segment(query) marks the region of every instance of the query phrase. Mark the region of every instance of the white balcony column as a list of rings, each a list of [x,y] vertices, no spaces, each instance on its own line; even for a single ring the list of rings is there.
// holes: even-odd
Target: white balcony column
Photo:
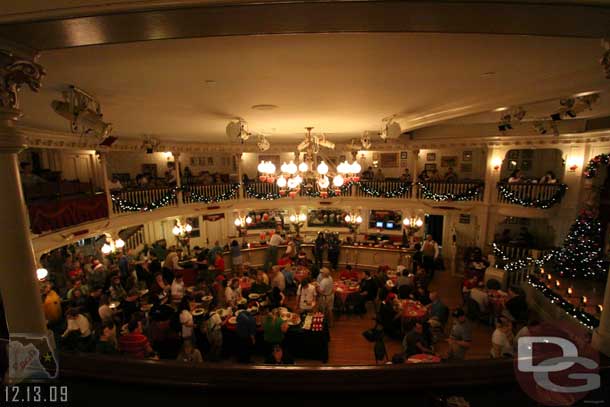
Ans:
[[[19,89],[26,84],[32,91],[38,91],[45,70],[36,63],[36,56],[14,53],[0,49],[0,183],[3,188],[3,197],[0,201],[0,223],[3,227],[0,243],[2,249],[0,253],[0,289],[9,330],[11,337],[16,339],[23,335],[45,337],[47,332],[36,269],[37,263],[31,240],[30,228],[27,210],[21,185],[21,178],[18,166],[18,154],[25,146],[25,139],[15,128],[15,123],[22,115],[19,105]]]
[[[236,161],[237,167],[238,182],[240,186],[238,194],[238,199],[240,200],[244,199],[244,185],[242,184],[243,176],[243,170],[242,159],[243,153],[238,153],[234,155]]]
[[[408,156],[408,165],[409,171],[411,175],[412,181],[414,183],[412,192],[411,196],[413,200],[417,198],[417,187],[414,185],[417,181],[419,173],[418,174],[419,168],[419,149],[414,149],[410,151],[409,150],[410,158]]]
[[[608,278],[606,284],[603,302],[603,310],[600,317],[600,325],[594,330],[592,338],[592,344],[595,349],[609,357],[610,355],[610,278]]]
[[[107,168],[107,152],[100,152],[99,155],[100,166],[102,175],[103,183],[103,188],[106,198],[108,209],[108,217],[113,217],[114,215],[112,198],[109,186],[109,182]]]
[[[171,152],[174,158],[175,168],[176,182],[177,194],[176,192],[177,206],[179,207],[183,205],[183,197],[181,177],[180,152]]]

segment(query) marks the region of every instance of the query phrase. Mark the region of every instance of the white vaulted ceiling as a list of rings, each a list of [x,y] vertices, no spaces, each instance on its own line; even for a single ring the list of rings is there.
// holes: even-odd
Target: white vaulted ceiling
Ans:
[[[501,106],[532,105],[532,115],[548,115],[561,98],[585,91],[606,91],[610,83],[604,76],[598,61],[603,50],[598,39],[560,38],[466,34],[312,34],[207,38],[157,41],[67,49],[43,52],[40,62],[48,71],[40,94],[23,91],[24,125],[68,132],[68,122],[53,112],[50,104],[68,84],[74,84],[97,96],[102,103],[105,119],[113,123],[115,136],[138,138],[146,134],[177,141],[226,142],[225,126],[232,117],[244,117],[251,129],[268,134],[271,142],[301,138],[306,125],[314,126],[337,142],[359,137],[364,130],[378,130],[384,117],[396,115],[404,130],[450,124],[463,125],[492,122],[500,113],[488,113]],[[607,96],[603,94],[600,102],[588,116],[608,115],[610,109]],[[276,110],[262,111],[250,109],[257,104],[277,104]]]

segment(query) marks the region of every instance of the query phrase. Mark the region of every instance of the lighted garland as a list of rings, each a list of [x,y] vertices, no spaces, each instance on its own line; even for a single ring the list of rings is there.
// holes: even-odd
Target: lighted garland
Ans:
[[[515,192],[511,191],[507,184],[502,183],[498,183],[497,187],[503,198],[512,204],[517,204],[526,207],[532,207],[542,209],[547,209],[560,202],[567,189],[567,185],[561,183],[553,196],[546,200],[527,198],[523,199],[519,198]]]
[[[118,206],[121,211],[127,212],[143,212],[150,211],[164,207],[170,204],[174,200],[176,199],[176,194],[179,188],[173,188],[161,198],[157,200],[144,205],[122,199],[118,194],[112,194],[111,197],[112,201]]]
[[[534,276],[529,276],[528,282],[531,286],[539,291],[553,304],[557,305],[566,313],[574,318],[583,325],[589,329],[594,329],[599,325],[599,321],[597,318],[590,314],[577,308],[560,296]]]
[[[369,186],[362,182],[358,182],[358,188],[366,194],[374,197],[389,198],[396,198],[401,196],[408,192],[412,188],[412,184],[409,182],[405,182],[400,185],[397,189],[391,191],[387,191],[383,192]]]
[[[477,185],[463,192],[458,194],[448,193],[441,194],[432,192],[428,186],[421,182],[417,182],[423,195],[424,199],[428,199],[436,201],[468,201],[476,199],[481,193],[483,189],[483,185]]]
[[[237,184],[233,184],[229,190],[217,196],[213,197],[209,197],[201,195],[194,191],[189,191],[187,186],[183,187],[184,193],[188,193],[190,201],[204,203],[219,202],[231,199],[235,196],[240,187],[240,183],[235,183]]]
[[[339,188],[339,193],[336,192],[335,189],[330,188],[326,191],[327,193],[327,197],[338,197],[342,195],[351,188],[354,183],[352,180]],[[313,190],[313,188],[303,188],[302,190],[304,195],[308,197],[317,198],[323,196],[319,190]]]
[[[248,196],[259,200],[276,200],[282,197],[279,193],[259,193],[254,190],[253,186],[249,183],[245,183],[245,191]]]
[[[599,165],[603,165],[606,166],[610,165],[610,154],[600,154],[589,161],[587,166],[584,171],[585,178],[591,178],[596,177]]]

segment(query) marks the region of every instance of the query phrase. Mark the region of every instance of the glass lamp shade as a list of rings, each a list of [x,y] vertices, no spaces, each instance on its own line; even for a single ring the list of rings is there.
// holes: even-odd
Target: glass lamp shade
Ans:
[[[308,171],[309,169],[309,165],[305,162],[301,162],[298,167],[299,171],[303,173]]]
[[[288,173],[288,165],[285,161],[280,167],[280,171],[283,173]]]
[[[112,247],[107,243],[106,243],[102,246],[101,251],[102,253],[106,255],[110,253],[112,251]]]
[[[344,162],[341,162],[337,167],[337,171],[342,174],[346,174],[349,173],[349,169],[348,166],[345,165],[348,163]]]
[[[274,164],[273,163],[269,161],[268,164],[268,173],[270,174],[274,174],[276,170],[276,168]]]
[[[283,176],[281,176],[277,178],[277,183],[278,187],[282,188],[286,187],[287,183],[287,181],[285,177]]]
[[[37,276],[38,280],[44,280],[48,275],[48,270],[44,268],[38,268],[36,271]]]
[[[115,247],[119,249],[124,247],[125,246],[125,242],[121,239],[120,238],[115,241]]]
[[[192,232],[193,227],[191,226],[193,225],[187,224],[186,223],[185,230],[188,233]]]
[[[252,223],[252,218],[249,216],[247,216],[245,220],[246,224],[248,225]]]
[[[330,182],[327,176],[324,176],[318,180],[318,184],[320,188],[325,189],[330,185]]]
[[[297,219],[296,215],[292,214],[294,215],[290,215],[289,219],[291,223],[295,223],[297,220]]]
[[[294,179],[299,186],[303,181],[302,177],[300,175],[296,175],[294,178]]]
[[[344,217],[345,222],[350,223],[352,218],[351,217],[349,214],[345,216],[345,219]]]
[[[236,227],[240,227],[242,224],[241,219],[237,218],[236,218],[234,222],[234,224]]]
[[[340,175],[336,175],[333,179],[333,185],[336,187],[340,187],[344,184],[344,180],[343,176],[339,174]]]
[[[405,226],[409,226],[411,222],[409,218],[405,218],[403,219],[403,223]]]
[[[266,162],[262,161],[258,164],[257,169],[259,173],[265,173],[265,163]]]
[[[289,164],[287,164],[287,172],[292,175],[296,174],[297,170],[297,165],[292,161],[291,160]]]
[[[362,223],[363,219],[359,214],[356,218],[356,223],[358,223],[358,224]]]
[[[423,221],[421,219],[417,219],[415,223],[416,226],[419,227],[423,226]]]
[[[317,172],[321,175],[325,175],[328,173],[329,169],[328,165],[323,161],[317,166]]]
[[[176,236],[180,235],[181,231],[181,228],[177,225],[173,227],[172,232],[175,236]]]
[[[351,171],[349,171],[353,174],[357,174],[361,172],[361,165],[356,161],[354,161],[351,165]]]
[[[307,215],[303,213],[299,214],[299,218],[298,216],[300,222],[305,222],[307,219]]]
[[[294,178],[290,178],[287,182],[287,184],[288,188],[292,189],[296,188],[299,184]]]

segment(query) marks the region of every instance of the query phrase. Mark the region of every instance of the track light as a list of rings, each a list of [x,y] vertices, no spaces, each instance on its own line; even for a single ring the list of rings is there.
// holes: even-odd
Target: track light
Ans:
[[[561,120],[561,114],[559,113],[555,113],[550,115],[552,121],[557,121]]]
[[[534,121],[533,124],[535,130],[541,135],[547,134],[547,130],[543,122],[541,121]]]

